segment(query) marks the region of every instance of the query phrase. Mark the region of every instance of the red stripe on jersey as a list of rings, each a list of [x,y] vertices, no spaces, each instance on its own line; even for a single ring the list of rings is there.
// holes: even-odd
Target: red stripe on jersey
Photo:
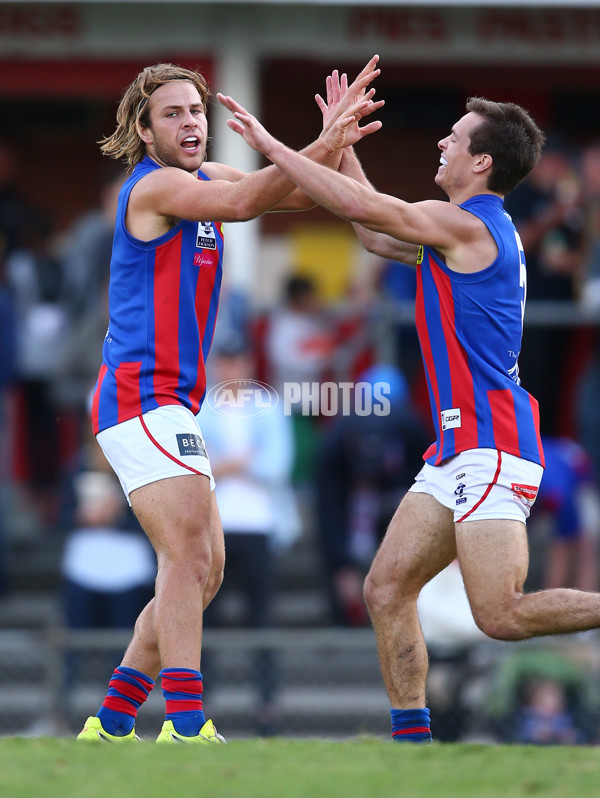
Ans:
[[[510,389],[500,389],[498,390],[488,390],[487,394],[492,416],[494,440],[496,448],[501,449],[515,455],[520,456],[518,429],[514,403],[514,397]]]
[[[179,315],[182,231],[175,238],[157,248],[155,256],[154,275],[154,349],[155,355],[154,378],[154,390],[156,402],[160,405],[172,404],[179,381]]]
[[[99,407],[100,395],[103,381],[108,371],[107,366],[103,363],[100,368],[97,386],[93,397],[92,410],[91,417],[92,415],[92,425],[94,436],[99,432]]]
[[[429,379],[434,398],[435,406],[438,410],[438,418],[437,422],[440,430],[439,435],[440,444],[437,458],[441,458],[441,453],[443,449],[444,435],[439,417],[440,401],[437,379],[427,324],[424,302],[421,268],[419,264],[417,267],[417,288],[415,310],[415,320],[422,352],[426,373]],[[423,457],[426,459],[433,455],[436,445],[435,443],[428,448]]]
[[[191,411],[195,414],[199,411],[202,398],[206,388],[206,375],[203,350],[203,344],[207,323],[218,261],[218,251],[214,252],[213,266],[199,268],[195,299],[195,308],[200,338],[199,342],[198,365],[196,384],[189,394],[191,405]]]
[[[458,339],[456,329],[454,300],[452,290],[452,284],[449,276],[433,263],[431,270],[438,292],[440,303],[440,317],[447,350],[449,365],[453,408],[460,408],[461,414],[461,426],[454,428],[455,454],[473,447],[473,440],[477,438],[477,421],[473,380],[466,351]],[[451,408],[440,408],[440,411]]]
[[[492,488],[497,482],[501,470],[502,460],[501,451],[498,451],[498,455],[497,468],[492,482],[488,486],[482,496],[470,510],[460,518],[458,519],[457,524],[467,519],[485,500],[489,494]]]
[[[119,365],[115,371],[115,375],[117,391],[118,423],[129,419],[141,413],[140,380],[141,362],[124,362]]]
[[[539,403],[533,396],[529,395],[530,404],[531,406],[536,435],[539,454],[542,467],[545,468],[545,461],[542,443],[540,433],[540,424]]]

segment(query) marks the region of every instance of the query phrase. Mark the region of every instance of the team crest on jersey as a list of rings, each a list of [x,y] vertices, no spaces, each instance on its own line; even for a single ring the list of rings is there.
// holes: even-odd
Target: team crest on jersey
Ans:
[[[461,415],[461,408],[453,408],[441,411],[441,427],[444,431],[448,429],[460,428],[462,426]]]
[[[217,246],[215,233],[211,222],[199,222],[198,226],[196,246],[198,248],[215,250]]]

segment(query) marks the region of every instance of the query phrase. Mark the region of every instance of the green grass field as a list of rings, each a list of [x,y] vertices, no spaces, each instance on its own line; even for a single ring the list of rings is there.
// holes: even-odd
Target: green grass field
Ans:
[[[468,798],[515,798],[523,796],[562,798],[600,795],[600,750],[595,748],[498,746],[463,744],[434,744],[426,747],[400,745],[369,738],[345,742],[248,740],[217,747],[159,747],[149,743],[130,747],[77,745],[68,739],[0,739],[0,798],[160,798],[318,798],[379,798],[390,796],[401,798]]]

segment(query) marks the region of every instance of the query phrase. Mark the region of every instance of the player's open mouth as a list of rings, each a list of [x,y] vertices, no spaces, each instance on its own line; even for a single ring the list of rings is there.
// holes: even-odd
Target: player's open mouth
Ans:
[[[447,164],[447,161],[443,155],[441,156],[440,157],[440,163],[441,167],[446,168]]]
[[[199,149],[200,145],[200,139],[195,136],[189,136],[182,141],[181,147],[187,151],[191,152],[195,152]]]

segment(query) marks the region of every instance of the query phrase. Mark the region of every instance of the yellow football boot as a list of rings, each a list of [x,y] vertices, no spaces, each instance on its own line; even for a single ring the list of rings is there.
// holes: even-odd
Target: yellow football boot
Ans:
[[[175,729],[171,720],[166,720],[156,741],[158,743],[210,744],[217,743],[226,743],[224,737],[217,732],[212,720],[207,720],[197,736],[185,736],[178,733]]]
[[[114,743],[135,742],[139,742],[140,738],[135,733],[135,728],[129,734],[122,736],[115,736],[105,731],[99,718],[95,716],[90,716],[86,721],[82,730],[77,737],[77,741],[81,741],[94,743],[105,742]]]

